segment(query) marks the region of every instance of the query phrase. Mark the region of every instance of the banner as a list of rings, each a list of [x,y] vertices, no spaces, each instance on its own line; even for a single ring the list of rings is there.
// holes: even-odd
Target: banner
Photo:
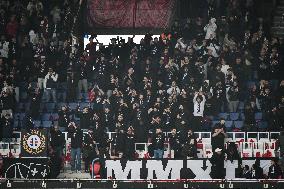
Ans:
[[[100,171],[106,175],[101,175],[101,178],[114,179],[124,180],[131,179],[137,180],[142,179],[152,180],[153,179],[163,180],[174,179],[211,179],[211,168],[212,166],[209,159],[200,159],[174,160],[170,159],[156,160],[138,160],[132,161],[120,159],[121,160],[106,160],[104,163],[105,170]],[[247,159],[249,160],[244,160],[224,161],[224,170],[225,179],[234,179],[242,177],[242,166],[248,165],[251,168],[254,163],[255,165],[256,159]],[[270,163],[270,159],[263,159],[259,160],[260,166],[263,170],[264,175],[268,174]]]
[[[3,173],[4,178],[9,178],[30,179],[41,179],[48,178],[49,172],[50,172],[48,164],[48,158],[4,158],[3,163]]]
[[[46,130],[42,129],[41,130],[33,129],[28,131],[24,130],[22,131],[21,140],[21,157],[47,157],[47,135]]]
[[[175,4],[175,0],[112,0],[87,0],[87,22],[88,28],[165,28],[169,27],[170,21],[173,16],[173,9]]]

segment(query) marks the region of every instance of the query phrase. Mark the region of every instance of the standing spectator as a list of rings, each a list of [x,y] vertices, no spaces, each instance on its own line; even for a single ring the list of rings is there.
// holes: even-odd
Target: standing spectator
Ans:
[[[211,18],[209,21],[209,22],[204,28],[205,33],[206,31],[205,39],[212,39],[216,37],[216,28],[217,30],[216,20],[215,18]]]
[[[278,158],[273,158],[271,161],[271,166],[269,167],[268,178],[271,179],[279,179],[283,178],[283,174],[281,168],[278,163]]]
[[[9,50],[9,41],[7,40],[6,39],[5,35],[3,35],[1,36],[0,47],[0,59],[1,57],[4,63],[8,60]]]
[[[200,130],[202,125],[201,125],[203,117],[205,102],[206,102],[205,95],[204,96],[203,92],[196,92],[193,99],[194,109],[193,115],[194,117],[193,130],[196,131]]]
[[[159,128],[157,128],[155,133],[152,138],[152,143],[154,151],[154,158],[160,159],[163,158],[164,150],[164,135],[161,129]]]
[[[89,129],[92,115],[91,108],[87,107],[84,107],[82,111],[81,112],[80,107],[78,107],[76,113],[76,117],[80,118],[80,125],[81,129],[85,130],[88,129]]]
[[[136,139],[135,136],[134,129],[131,125],[130,128],[129,126],[126,133],[125,144],[125,153],[124,151],[123,157],[127,159],[133,159],[135,156],[135,143]]]
[[[50,135],[51,133],[50,138],[50,143],[52,148],[53,148],[55,155],[61,159],[63,154],[63,149],[65,145],[65,138],[64,134],[60,131],[58,125],[55,125],[54,128],[51,128]]]
[[[181,144],[180,137],[177,132],[175,128],[174,127],[171,131],[170,136],[169,134],[169,139],[170,149],[174,151],[174,157],[177,158],[181,157]]]
[[[242,178],[249,179],[251,179],[251,176],[252,174],[248,165],[246,165],[243,167],[242,174]]]
[[[213,152],[214,151],[218,148],[222,150],[224,149],[224,141],[227,134],[226,133],[225,120],[223,119],[221,119],[219,123],[218,123],[213,127],[212,134],[211,143]]]
[[[182,144],[183,148],[182,146],[182,154],[184,158],[196,158],[197,156],[197,146],[196,139],[192,130],[190,128],[187,133],[187,136],[184,136]]]
[[[84,94],[86,94],[88,91],[88,73],[90,69],[89,65],[87,64],[86,60],[83,59],[85,58],[81,58],[80,61],[78,71],[78,80],[79,78],[78,85],[78,96],[81,101],[83,97],[82,94],[82,89]],[[85,97],[86,99],[86,96]]]
[[[240,88],[239,90],[238,83],[235,81],[234,81],[232,86],[229,88],[228,93],[228,108],[230,112],[237,112],[238,108],[239,100],[240,96],[239,92],[240,94]]]
[[[0,132],[0,141],[2,141],[2,138],[4,142],[11,142],[11,140],[13,132],[13,123],[12,114],[8,113],[4,114],[1,114],[1,118],[0,121],[1,125]]]
[[[73,173],[76,171],[77,173],[81,173],[81,151],[83,139],[83,133],[79,126],[78,126],[73,122],[71,122],[68,126],[68,137],[71,138],[71,173]]]
[[[97,158],[98,150],[97,145],[94,137],[93,128],[89,128],[88,131],[88,133],[84,136],[83,147],[83,158],[85,162],[85,171],[86,173],[89,172],[89,168],[92,161],[96,156]]]
[[[50,100],[50,94],[52,97],[52,99],[55,103],[57,99],[56,98],[56,90],[57,84],[58,74],[54,72],[52,68],[49,68],[47,75],[45,77],[44,83],[45,95],[46,101],[49,102]]]
[[[211,171],[210,175],[212,179],[224,179],[225,177],[224,160],[224,154],[221,148],[216,148],[213,153],[213,155],[210,160],[211,164],[212,164]]]

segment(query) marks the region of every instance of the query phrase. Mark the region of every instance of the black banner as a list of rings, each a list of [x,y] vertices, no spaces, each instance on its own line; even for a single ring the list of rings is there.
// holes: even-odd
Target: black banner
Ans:
[[[48,158],[4,158],[3,163],[3,173],[4,178],[8,178],[29,179],[43,179],[48,178],[50,170],[49,169],[48,162]]]
[[[41,130],[33,129],[28,131],[24,130],[22,131],[21,140],[21,157],[47,157],[47,134],[46,130],[42,129]]]

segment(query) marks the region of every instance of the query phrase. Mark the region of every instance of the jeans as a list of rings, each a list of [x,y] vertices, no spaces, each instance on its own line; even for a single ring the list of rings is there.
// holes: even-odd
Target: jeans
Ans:
[[[45,89],[45,98],[46,102],[49,102],[50,100],[50,96],[52,96],[52,97],[53,102],[56,102],[57,101],[56,96],[56,89],[52,89],[48,88],[50,89]]]
[[[71,148],[71,171],[75,171],[76,170],[81,171],[81,148]]]
[[[228,103],[228,107],[230,112],[237,112],[238,109],[239,101],[229,101]]]
[[[156,149],[158,150],[154,150],[154,158],[158,159],[162,159],[163,157],[164,150],[160,149]]]
[[[83,98],[81,92],[82,94],[82,89],[83,91],[83,93],[87,93],[88,91],[88,83],[87,79],[81,79],[83,80],[79,80],[78,83],[78,90],[79,94],[78,92],[79,96],[79,99]]]

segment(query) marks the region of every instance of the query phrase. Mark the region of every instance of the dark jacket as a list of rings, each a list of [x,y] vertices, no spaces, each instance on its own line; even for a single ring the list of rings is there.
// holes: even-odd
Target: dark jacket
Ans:
[[[161,149],[163,150],[164,148],[164,139],[165,141],[163,133],[158,133],[160,134],[155,134],[152,139],[152,143],[153,147],[154,150]]]
[[[80,148],[82,147],[83,137],[83,133],[81,129],[77,127],[76,129],[72,127],[73,128],[68,128],[68,137],[71,138],[71,148]]]

